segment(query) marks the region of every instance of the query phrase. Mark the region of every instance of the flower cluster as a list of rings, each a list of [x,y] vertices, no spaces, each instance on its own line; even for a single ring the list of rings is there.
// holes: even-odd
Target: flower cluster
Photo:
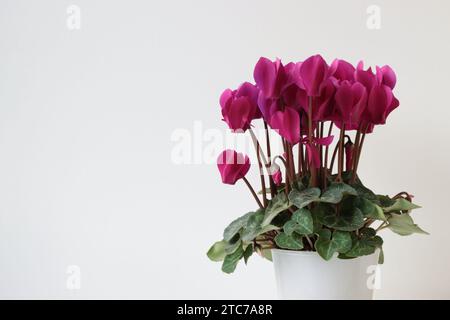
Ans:
[[[222,271],[232,272],[241,258],[247,259],[254,251],[270,259],[270,250],[274,248],[315,251],[327,261],[337,254],[339,258],[348,259],[371,254],[382,248],[383,240],[376,233],[386,228],[402,235],[425,232],[414,223],[408,212],[418,207],[411,202],[412,196],[404,191],[392,197],[376,194],[363,185],[357,174],[358,165],[366,136],[374,131],[375,126],[385,124],[390,113],[400,105],[393,92],[396,82],[396,75],[390,66],[364,69],[362,61],[355,66],[344,60],[336,59],[330,65],[319,55],[314,55],[302,62],[283,64],[279,59],[272,61],[263,57],[258,60],[253,72],[255,84],[244,82],[235,90],[227,89],[221,94],[220,103],[223,120],[233,132],[240,133],[249,132],[255,147],[261,183],[261,191],[257,193],[245,177],[250,168],[249,157],[233,150],[225,150],[219,156],[217,163],[223,183],[234,185],[238,180],[244,180],[260,208],[235,220],[224,231],[223,240],[216,242],[207,253],[213,261],[223,261]],[[272,155],[269,136],[270,128],[279,133],[283,154]],[[264,124],[266,139],[265,145],[260,143],[253,131],[257,119]],[[376,229],[371,227],[376,221],[381,222]],[[333,128],[338,132],[338,139],[334,139]]]
[[[364,69],[362,61],[355,66],[345,60],[335,59],[330,65],[319,55],[314,55],[302,62],[291,62],[284,65],[278,58],[274,62],[261,56],[254,69],[255,85],[245,81],[236,90],[226,89],[219,98],[223,119],[233,132],[244,132],[252,128],[252,121],[262,118],[263,122],[276,131],[288,145],[304,144],[307,151],[305,155],[315,168],[319,167],[321,161],[317,146],[327,146],[333,141],[333,136],[316,135],[317,130],[322,129],[324,123],[328,122],[340,129],[344,137],[346,131],[356,131],[360,134],[371,133],[376,125],[384,125],[388,116],[400,103],[393,93],[396,82],[396,75],[390,66],[376,67],[375,73],[371,68]],[[347,151],[353,146],[346,143],[347,163],[354,154]]]
[[[360,129],[370,133],[375,125],[385,124],[387,116],[400,104],[393,93],[396,82],[396,76],[392,68],[386,65],[382,67],[376,67],[376,73],[370,68],[364,70],[363,63],[359,62],[356,67],[344,60],[336,59],[330,65],[319,55],[315,55],[302,62],[283,64],[279,59],[272,61],[264,57],[260,58],[255,67],[254,72],[255,85],[245,82],[236,90],[225,89],[220,99],[222,110],[223,119],[233,131],[240,130],[245,131],[250,128],[251,122],[262,117],[273,129],[277,129],[282,136],[292,144],[299,143],[303,126],[306,130],[308,113],[311,113],[314,128],[319,122],[332,121],[339,127],[344,126],[346,130],[356,130]]]

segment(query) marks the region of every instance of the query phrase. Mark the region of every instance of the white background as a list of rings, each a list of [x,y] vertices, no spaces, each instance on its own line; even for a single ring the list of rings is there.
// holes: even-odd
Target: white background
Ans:
[[[367,137],[360,172],[363,181],[378,193],[393,194],[405,190],[416,195],[415,201],[423,206],[414,216],[417,222],[432,235],[404,237],[385,232],[385,264],[382,268],[382,288],[376,292],[376,298],[450,298],[449,204],[449,102],[449,1],[298,1],[238,0],[168,1],[46,0],[38,1],[0,0],[0,298],[276,298],[272,264],[254,256],[247,267],[240,265],[233,275],[221,274],[220,265],[207,260],[205,253],[211,243],[220,238],[224,225],[255,206],[244,185],[239,183],[234,187],[222,185],[215,164],[175,165],[171,156],[174,130],[183,128],[193,132],[195,120],[201,121],[204,130],[217,128],[225,132],[225,126],[220,117],[218,98],[223,89],[252,79],[253,66],[260,56],[298,61],[319,52],[329,61],[336,57],[355,62],[363,58],[367,65],[391,64],[398,76],[397,95],[402,105],[388,118],[388,124]],[[66,8],[72,4],[81,8],[81,30],[68,30]],[[367,29],[367,7],[374,4],[381,8],[381,30]],[[81,289],[69,290],[66,284],[70,264],[81,267]]]

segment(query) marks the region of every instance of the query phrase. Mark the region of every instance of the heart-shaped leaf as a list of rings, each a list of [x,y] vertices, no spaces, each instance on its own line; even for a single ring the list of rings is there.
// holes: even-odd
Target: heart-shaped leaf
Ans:
[[[382,209],[386,212],[388,212],[409,211],[418,208],[420,208],[420,206],[414,204],[403,198],[397,198],[393,204]]]
[[[365,217],[374,219],[378,220],[387,221],[387,219],[381,207],[367,199],[360,197],[359,197],[355,199],[355,206],[357,206],[361,211],[364,216]]]
[[[247,225],[248,219],[256,212],[250,212],[236,219],[229,224],[225,229],[223,235],[223,239],[228,242],[229,241],[245,226]]]
[[[403,214],[392,214],[388,221],[388,228],[394,232],[398,234],[403,236],[410,235],[414,233],[425,234],[429,234],[422,229],[416,224],[414,224],[413,220],[408,213]]]
[[[345,231],[354,231],[360,228],[364,225],[364,217],[361,211],[357,207],[347,206],[343,206],[339,214],[333,210],[335,209],[329,205],[323,204],[319,205],[316,205],[313,209],[314,216],[324,225],[331,228],[338,230]]]
[[[244,252],[242,246],[239,246],[234,252],[230,254],[225,257],[222,266],[222,271],[226,273],[233,273],[239,261],[243,256]]]
[[[313,233],[314,229],[313,219],[311,213],[308,209],[304,208],[303,208],[296,210],[293,214],[291,220],[295,222],[296,222],[297,226],[295,230],[298,234],[308,235]]]
[[[292,190],[289,194],[289,201],[295,205],[296,207],[300,209],[306,206],[315,201],[319,200],[320,192],[321,192],[319,188],[308,188],[301,191],[295,190],[297,189]]]
[[[336,230],[333,233],[332,240],[336,245],[336,251],[340,253],[345,253],[351,249],[352,245],[352,239],[350,233],[348,232]]]
[[[215,242],[208,251],[207,255],[210,260],[218,262],[219,261],[223,261],[226,255],[225,249],[228,244],[227,242],[222,240],[222,241]]]
[[[290,204],[284,192],[282,192],[275,196],[270,202],[268,206],[265,211],[265,215],[261,225],[263,227],[270,224],[272,221],[277,215],[290,207]]]
[[[295,250],[299,250],[303,248],[303,244],[301,236],[295,233],[291,235],[287,235],[286,233],[282,232],[277,235],[274,240],[279,247],[285,249]]]
[[[336,204],[342,201],[343,196],[346,195],[350,195],[357,196],[358,194],[356,190],[354,188],[347,184],[343,183],[332,183],[325,191],[320,198],[320,201],[323,202]]]
[[[331,241],[331,231],[327,229],[324,229],[319,232],[319,238],[316,240],[315,245],[316,250],[321,257],[325,260],[329,261],[337,250],[337,247],[336,243]]]

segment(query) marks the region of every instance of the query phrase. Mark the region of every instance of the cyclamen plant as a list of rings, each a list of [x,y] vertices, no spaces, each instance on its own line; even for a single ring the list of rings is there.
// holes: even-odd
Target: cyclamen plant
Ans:
[[[217,163],[223,183],[233,185],[239,180],[244,180],[259,207],[256,211],[248,213],[233,221],[224,231],[222,240],[215,243],[206,254],[212,261],[223,261],[222,270],[227,273],[233,272],[242,257],[246,263],[254,251],[271,261],[271,249],[276,248],[291,250],[316,251],[323,259],[328,260],[335,256],[342,259],[349,259],[372,254],[380,250],[379,263],[383,263],[382,239],[377,233],[387,228],[400,235],[426,232],[416,225],[410,215],[410,211],[420,207],[412,203],[412,194],[401,192],[392,197],[376,194],[363,185],[357,174],[361,154],[366,136],[374,131],[375,126],[385,124],[388,115],[400,105],[393,92],[396,82],[396,75],[390,66],[376,67],[376,73],[370,69],[364,70],[362,61],[355,67],[347,61],[336,59],[329,66],[320,55],[315,55],[302,62],[283,64],[279,59],[272,61],[263,57],[256,64],[253,75],[256,85],[246,82],[236,90],[226,89],[219,98],[223,119],[232,131],[238,133],[249,132],[256,149],[262,191],[258,194],[245,177],[251,166],[249,157],[233,150],[225,150],[219,155]],[[272,157],[269,135],[269,127],[279,134],[284,154]],[[252,130],[252,122],[259,119],[264,123],[266,137],[265,150]],[[338,137],[332,152],[333,129],[338,132]],[[284,178],[279,163],[284,171]]]

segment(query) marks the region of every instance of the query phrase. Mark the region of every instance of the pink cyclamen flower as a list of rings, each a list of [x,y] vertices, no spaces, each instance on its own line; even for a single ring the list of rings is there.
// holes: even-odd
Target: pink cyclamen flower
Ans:
[[[298,112],[292,108],[288,107],[283,111],[276,111],[272,116],[269,123],[272,128],[278,131],[279,134],[286,139],[289,143],[294,144],[298,143],[300,140],[300,117]]]
[[[329,75],[328,70],[328,66],[325,60],[319,55],[314,55],[304,61],[300,65],[299,73],[301,80],[302,87],[305,89],[308,96],[313,97],[319,96],[320,90],[321,85],[324,81]]]
[[[329,75],[335,79],[339,81],[345,80],[349,81],[353,81],[354,79],[355,69],[353,65],[348,62],[344,60],[339,59],[335,59],[330,66],[329,71]]]
[[[274,182],[276,186],[280,186],[282,182],[282,174],[280,169],[279,169],[274,173],[273,173],[272,177]]]
[[[252,120],[259,118],[261,114],[258,107],[257,102],[259,91],[252,83],[245,82],[236,90],[226,89],[222,94],[220,98],[221,112],[224,120],[232,131],[238,131],[236,130],[246,131],[250,126]]]
[[[289,63],[285,65],[277,58],[274,62],[261,56],[254,69],[254,77],[256,85],[260,91],[258,98],[258,105],[264,119],[268,122],[274,112],[282,110],[286,107],[297,107],[297,92],[298,88],[295,83],[296,77],[295,78],[296,66],[294,63]]]
[[[289,72],[295,66],[292,63],[285,66],[282,64],[280,59],[276,59],[274,62],[264,57],[261,57],[255,66],[254,71],[254,78],[257,86],[261,91],[265,98],[272,98],[280,96],[281,92],[292,82]]]
[[[391,89],[394,89],[396,82],[396,75],[392,68],[390,66],[386,65],[382,67],[381,68],[377,66],[376,69],[376,75],[378,82],[378,84],[382,84],[387,86]]]
[[[355,72],[355,80],[365,86],[368,91],[376,84],[377,80],[376,76],[373,72],[371,68],[369,68],[366,70],[364,70],[364,66],[363,61],[360,61],[357,65]]]
[[[366,106],[367,100],[367,90],[361,83],[357,82],[353,83],[345,80],[340,83],[336,91],[335,98],[335,105],[334,112],[335,112],[333,121],[340,124],[351,125],[358,125],[361,120],[361,116]]]
[[[248,156],[241,153],[237,153],[236,151],[227,149],[222,152],[218,157],[217,164],[223,183],[228,184],[235,185],[236,181],[242,178],[246,175],[250,168],[250,161]]]
[[[377,125],[381,124],[385,124],[387,117],[393,110],[399,106],[399,102],[394,96],[390,87],[380,84],[382,85],[375,85],[371,90],[369,94],[367,106],[367,110],[365,113],[369,123]]]

